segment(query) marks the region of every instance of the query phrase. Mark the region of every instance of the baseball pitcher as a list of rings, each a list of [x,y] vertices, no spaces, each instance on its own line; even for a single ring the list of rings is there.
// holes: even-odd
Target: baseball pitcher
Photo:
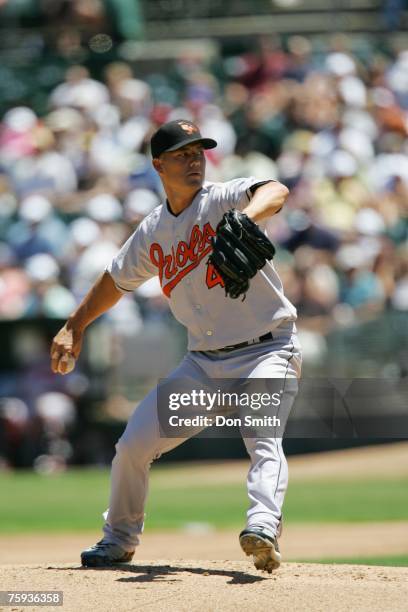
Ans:
[[[216,141],[202,136],[197,126],[184,119],[163,124],[151,138],[153,165],[163,184],[167,199],[143,220],[53,340],[51,351],[51,367],[54,372],[64,374],[72,369],[80,353],[85,330],[97,318],[117,303],[125,293],[131,292],[148,279],[158,275],[163,292],[174,315],[188,330],[188,352],[168,379],[189,379],[197,383],[214,378],[257,379],[298,379],[301,368],[301,355],[295,327],[296,310],[284,294],[282,284],[272,262],[274,247],[257,223],[281,211],[288,194],[288,189],[277,181],[242,178],[223,183],[205,182],[205,150],[217,146]],[[155,388],[147,395],[134,412],[116,446],[116,453],[112,466],[110,503],[105,518],[103,538],[81,554],[83,566],[104,566],[131,561],[143,529],[149,469],[154,459],[182,443],[184,439],[160,437],[156,392]],[[279,566],[281,558],[277,540],[282,526],[282,507],[288,480],[287,464],[283,451],[281,438],[243,438],[251,461],[247,484],[249,503],[246,525],[239,538],[243,552],[253,556],[255,568],[269,572]]]

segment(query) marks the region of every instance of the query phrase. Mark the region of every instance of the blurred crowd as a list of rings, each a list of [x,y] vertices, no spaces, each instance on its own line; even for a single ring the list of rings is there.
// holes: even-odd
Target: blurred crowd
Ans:
[[[334,38],[327,53],[314,52],[309,40],[294,35],[284,51],[275,39],[261,39],[255,52],[227,57],[215,69],[199,56],[180,57],[168,74],[153,74],[142,81],[127,63],[117,62],[106,65],[103,82],[93,79],[84,65],[70,66],[63,82],[49,93],[49,113],[39,118],[29,106],[11,107],[0,120],[0,318],[7,319],[42,316],[65,318],[138,223],[162,198],[161,186],[151,164],[147,143],[153,130],[163,121],[184,117],[197,122],[205,134],[216,138],[220,145],[208,154],[208,180],[227,180],[244,175],[278,178],[292,190],[285,212],[270,221],[269,230],[281,247],[279,259],[287,290],[304,318],[318,317],[322,330],[391,307],[403,310],[408,307],[407,270],[407,206],[408,170],[407,146],[408,78],[408,50],[390,56],[367,47],[363,57],[351,54],[343,37]],[[148,299],[160,297],[160,288],[154,283],[142,290]],[[153,300],[150,310],[165,310],[159,300]]]
[[[71,65],[62,82],[49,92],[48,113],[39,117],[29,105],[10,108],[0,120],[0,319],[66,318],[139,222],[163,199],[161,184],[151,165],[148,143],[152,132],[164,121],[188,117],[200,126],[202,133],[219,141],[218,148],[207,152],[207,180],[224,180],[245,176],[277,178],[291,189],[285,210],[268,222],[268,233],[279,248],[276,263],[289,298],[296,305],[306,358],[324,354],[324,339],[332,329],[346,328],[376,317],[387,310],[408,311],[408,49],[380,49],[367,40],[354,49],[352,39],[335,35],[327,46],[315,45],[302,36],[291,36],[283,46],[277,37],[260,38],[251,51],[210,60],[199,52],[181,56],[164,71],[141,78],[131,64],[121,61],[106,64],[102,80],[96,80],[84,65]],[[126,296],[109,315],[119,329],[140,329],[147,323],[168,318],[168,308],[157,279],[152,279],[131,296]]]

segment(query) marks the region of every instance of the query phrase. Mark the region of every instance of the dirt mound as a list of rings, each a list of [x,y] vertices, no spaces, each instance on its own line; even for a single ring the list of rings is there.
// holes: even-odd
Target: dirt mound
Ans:
[[[156,561],[139,561],[113,569],[84,569],[75,564],[59,564],[39,566],[1,566],[0,571],[0,582],[2,590],[60,590],[64,592],[63,611],[70,612],[96,609],[100,612],[111,611],[127,611],[216,612],[257,611],[264,609],[277,609],[286,612],[341,612],[352,610],[356,612],[393,610],[393,612],[406,611],[408,598],[408,569],[343,565],[339,566],[287,563],[271,575],[257,572],[250,562],[212,561],[194,561],[161,559]],[[38,610],[38,608],[20,608],[16,605],[10,609]]]
[[[341,558],[402,555],[408,553],[407,537],[408,529],[408,522],[384,522],[382,523],[359,523],[310,525],[292,524],[284,529],[280,544],[285,561]],[[141,546],[135,554],[154,561],[162,558],[164,551],[171,551],[172,557],[207,560],[242,560],[243,554],[238,542],[238,530],[208,531],[203,530],[198,532],[187,526],[185,530],[170,532],[151,532],[147,531],[143,534]],[[0,536],[0,565],[21,563],[32,564],[76,562],[79,558],[80,551],[94,543],[102,536],[99,532],[68,534],[29,534]]]

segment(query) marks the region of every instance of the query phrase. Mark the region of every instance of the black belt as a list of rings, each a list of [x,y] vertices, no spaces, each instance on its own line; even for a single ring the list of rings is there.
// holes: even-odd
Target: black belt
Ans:
[[[209,353],[228,352],[249,346],[267,341],[273,339],[273,336],[271,332],[269,332],[261,336],[248,341],[243,342],[233,345],[229,345],[222,348],[213,350],[205,351]]]

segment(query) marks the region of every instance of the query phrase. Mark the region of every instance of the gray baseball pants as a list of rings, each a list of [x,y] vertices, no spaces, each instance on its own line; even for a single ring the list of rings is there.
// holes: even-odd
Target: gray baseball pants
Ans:
[[[116,445],[116,453],[112,465],[110,502],[109,509],[104,515],[105,519],[104,532],[106,540],[120,545],[124,550],[133,551],[139,543],[139,536],[143,531],[145,516],[145,505],[148,492],[149,470],[153,461],[162,454],[180,445],[186,438],[161,438],[157,409],[157,392],[154,388],[135,409],[123,434]],[[287,323],[272,331],[273,339],[226,353],[202,352],[188,352],[178,367],[170,374],[169,378],[190,379],[192,385],[199,386],[204,377],[213,378],[259,379],[278,378],[283,380],[300,378],[301,368],[301,352],[293,323]],[[262,525],[273,535],[279,535],[284,497],[288,482],[288,469],[282,446],[282,438],[247,438],[243,438],[250,459],[250,466],[247,478],[247,489],[249,500],[249,509],[247,513],[247,527]],[[292,384],[289,399],[289,410],[296,396],[296,385]]]

